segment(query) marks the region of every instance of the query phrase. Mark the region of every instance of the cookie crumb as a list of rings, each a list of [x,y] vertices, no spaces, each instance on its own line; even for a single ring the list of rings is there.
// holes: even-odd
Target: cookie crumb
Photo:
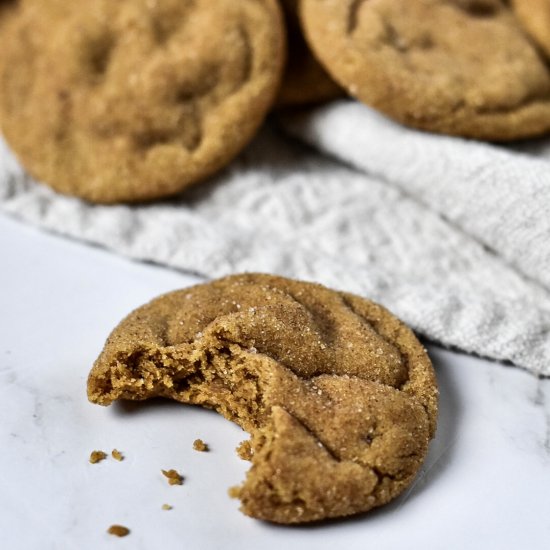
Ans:
[[[237,454],[242,460],[246,460],[248,461],[252,460],[253,455],[253,451],[249,440],[243,440],[236,449]]]
[[[90,463],[95,464],[107,458],[107,454],[106,453],[102,451],[94,450],[91,454],[89,460]]]
[[[124,456],[121,452],[116,449],[113,449],[111,453],[112,456],[115,460],[120,461],[124,460]]]
[[[107,531],[109,534],[114,535],[118,537],[123,537],[127,536],[130,532],[130,531],[127,527],[120,525],[111,525]]]
[[[173,508],[174,507],[168,504],[163,504],[162,506],[162,510],[172,510]]]
[[[240,495],[241,491],[239,486],[233,486],[228,489],[228,494],[230,498],[235,499],[241,498],[240,497]]]
[[[193,446],[194,450],[201,452],[208,452],[209,448],[207,444],[201,439],[197,439],[193,442]]]
[[[168,479],[168,483],[171,485],[183,485],[183,476],[173,469],[169,469],[171,470],[161,470],[164,476]]]

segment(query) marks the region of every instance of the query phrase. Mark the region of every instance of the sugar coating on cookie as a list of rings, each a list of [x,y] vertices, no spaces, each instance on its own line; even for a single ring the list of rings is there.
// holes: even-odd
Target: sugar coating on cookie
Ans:
[[[521,29],[508,4],[502,0],[323,0],[302,0],[301,14],[307,40],[319,59],[335,80],[347,89],[350,94],[402,123],[425,130],[490,140],[509,140],[537,135],[550,131],[550,73],[538,50]]]
[[[134,311],[114,329],[88,377],[88,395],[91,402],[107,405],[118,399],[142,400],[157,396],[212,408],[239,425],[251,435],[250,445],[241,446],[241,456],[253,462],[244,483],[230,493],[241,500],[241,511],[251,516],[278,523],[299,523],[359,513],[388,502],[408,486],[419,469],[435,431],[438,393],[433,369],[425,351],[410,329],[379,305],[368,300],[313,284],[258,273],[233,276],[164,295]]]
[[[133,0],[78,2],[60,0],[18,3],[3,15],[0,24],[0,126],[5,137],[29,173],[61,192],[102,203],[149,200],[174,194],[220,170],[250,141],[275,99],[284,65],[285,37],[281,10],[276,0]]]

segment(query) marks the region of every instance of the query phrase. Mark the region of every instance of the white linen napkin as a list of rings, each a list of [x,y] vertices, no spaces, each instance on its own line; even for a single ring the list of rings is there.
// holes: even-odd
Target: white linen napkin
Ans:
[[[402,127],[357,102],[343,101],[300,114],[287,114],[271,121],[246,151],[229,168],[215,178],[169,201],[138,206],[97,206],[57,194],[27,177],[4,143],[0,143],[0,210],[46,229],[109,248],[117,253],[212,277],[243,271],[260,271],[320,282],[332,287],[361,294],[382,303],[428,339],[475,354],[511,363],[539,375],[550,376],[550,139],[506,147],[426,133]]]

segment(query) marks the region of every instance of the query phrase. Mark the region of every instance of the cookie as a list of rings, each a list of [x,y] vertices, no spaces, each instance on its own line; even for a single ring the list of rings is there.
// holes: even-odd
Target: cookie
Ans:
[[[523,27],[544,52],[546,56],[550,56],[550,0],[511,0],[511,5],[513,10]]]
[[[19,3],[0,30],[0,124],[5,137],[29,172],[58,191],[100,203],[144,201],[174,194],[220,170],[250,141],[274,101],[284,65],[286,41],[281,12],[276,0],[132,0],[80,2],[48,0]]]
[[[282,0],[282,5],[285,16],[288,38],[288,60],[277,102],[279,107],[300,106],[324,102],[345,96],[344,90],[338,86],[314,57],[304,39],[298,15],[298,6],[299,0]]]
[[[279,523],[299,523],[360,513],[390,501],[410,484],[423,461],[436,427],[438,393],[433,369],[425,351],[412,332],[384,308],[368,300],[313,284],[260,274],[237,275],[167,294],[134,311],[114,329],[88,377],[88,395],[91,402],[107,405],[118,399],[142,400],[159,396],[214,409],[252,434],[250,445],[241,446],[240,455],[251,458],[252,464],[243,485],[230,492],[241,500],[241,510],[249,516]]]
[[[550,131],[550,74],[547,66],[537,50],[523,32],[506,2],[499,0],[383,0],[364,1],[347,0],[302,0],[301,14],[306,36],[317,57],[334,78],[356,98],[404,124],[425,130],[488,140],[508,140],[538,135]]]

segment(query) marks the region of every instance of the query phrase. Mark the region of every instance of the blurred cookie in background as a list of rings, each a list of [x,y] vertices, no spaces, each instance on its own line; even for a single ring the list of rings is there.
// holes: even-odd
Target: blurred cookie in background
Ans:
[[[333,78],[353,96],[404,124],[429,131],[495,141],[519,139],[542,134],[550,130],[550,73],[547,65],[526,35],[506,2],[499,0],[391,0],[363,1],[318,0],[302,0],[301,16],[308,42]]]
[[[276,0],[241,2],[230,0],[127,0],[78,3],[65,0],[46,0],[39,2],[24,2],[7,11],[0,27],[0,125],[5,138],[29,173],[58,191],[100,203],[145,201],[173,195],[219,171],[247,145],[275,101],[283,70],[286,40],[282,13]]]
[[[288,37],[288,56],[287,65],[277,103],[280,106],[295,106],[320,103],[345,96],[345,92],[328,74],[313,55],[304,38],[299,17],[299,0],[281,0],[286,21]]]

